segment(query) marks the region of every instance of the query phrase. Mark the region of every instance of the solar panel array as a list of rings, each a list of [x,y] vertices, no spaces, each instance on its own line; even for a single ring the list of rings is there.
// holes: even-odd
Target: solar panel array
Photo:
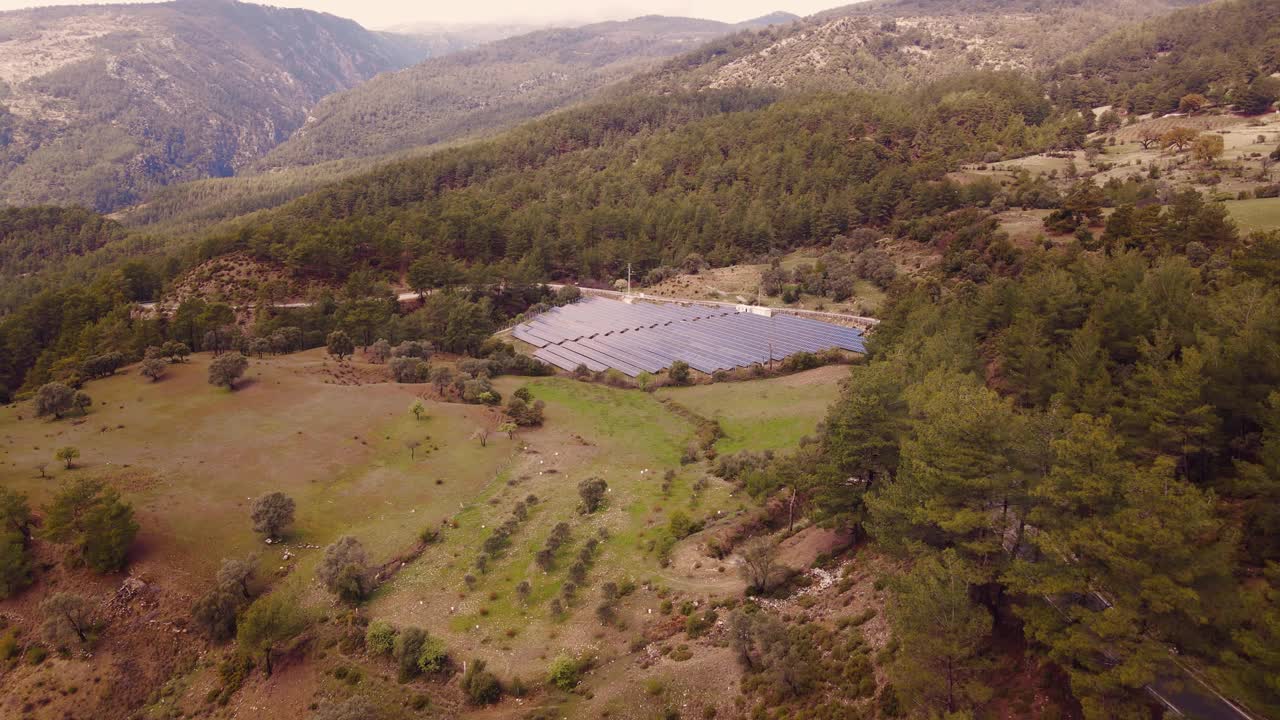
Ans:
[[[595,372],[613,368],[633,378],[643,372],[657,373],[679,360],[704,374],[783,359],[798,352],[818,352],[834,348],[857,352],[866,352],[861,331],[815,320],[782,314],[767,317],[724,307],[647,303],[630,303],[595,297],[548,311],[514,328],[513,336],[536,347],[534,357],[570,372],[582,364]]]

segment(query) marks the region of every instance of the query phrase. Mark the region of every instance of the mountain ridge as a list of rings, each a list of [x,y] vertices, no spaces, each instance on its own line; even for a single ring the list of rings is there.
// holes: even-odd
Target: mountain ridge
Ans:
[[[425,61],[325,99],[314,109],[308,122],[258,164],[259,170],[384,154],[494,130],[568,105],[655,62],[674,56],[700,42],[731,33],[736,26],[716,21],[648,15],[623,21],[610,21],[577,27],[545,29]]]
[[[0,199],[14,204],[81,203],[104,211],[134,203],[156,187],[187,180],[229,175],[273,147],[305,120],[306,109],[327,95],[413,61],[422,51],[412,40],[389,38],[333,15],[220,0],[177,0],[166,3],[51,7],[0,13]]]

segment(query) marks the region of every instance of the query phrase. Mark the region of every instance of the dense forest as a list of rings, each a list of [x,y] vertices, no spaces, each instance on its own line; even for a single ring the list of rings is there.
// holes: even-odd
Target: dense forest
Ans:
[[[913,97],[819,94],[775,101],[775,93],[739,90],[628,100],[571,111],[487,143],[391,166],[314,193],[271,214],[257,216],[251,225],[212,238],[201,248],[205,257],[242,248],[302,272],[340,279],[361,265],[394,275],[418,257],[437,253],[470,264],[517,266],[528,277],[612,280],[629,262],[639,269],[677,263],[690,253],[701,253],[716,266],[806,243],[823,242],[863,224],[880,227],[962,205],[968,195],[940,180],[949,169],[992,152],[1001,157],[1080,143],[1085,128],[1079,114],[1056,115],[1033,84],[1008,74],[974,74],[936,83]]]
[[[0,209],[0,235],[4,240],[0,247],[0,273],[8,277],[39,272],[70,257],[87,254],[125,236],[125,229],[117,223],[87,209],[78,207],[36,206],[21,208],[11,207]]]
[[[1280,6],[1268,0],[1239,0],[1190,9],[1137,27],[1123,29],[1078,56],[1066,59],[1053,73],[1055,100],[1077,107],[1093,107],[1110,104],[1138,113],[1170,113],[1178,110],[1181,99],[1189,94],[1202,95],[1212,102],[1237,105],[1248,114],[1260,113],[1280,96],[1280,82],[1270,76],[1280,70],[1280,39],[1274,30],[1280,23]]]
[[[759,467],[747,482],[760,495],[781,487],[803,487],[816,512],[838,526],[852,527],[904,557],[923,558],[946,550],[956,556],[947,570],[970,578],[975,604],[1004,628],[1021,626],[1028,640],[1064,668],[1087,717],[1114,717],[1140,710],[1169,650],[1208,660],[1216,679],[1269,714],[1280,708],[1274,681],[1280,671],[1280,609],[1262,576],[1274,578],[1280,559],[1280,468],[1277,464],[1280,372],[1280,233],[1244,239],[1202,207],[1191,224],[1172,209],[1151,242],[1140,242],[1109,224],[1113,239],[1100,252],[1083,252],[1079,245],[1021,251],[1005,271],[975,283],[967,272],[951,272],[937,285],[904,289],[873,338],[870,362],[859,367],[828,418],[822,441],[795,458]],[[915,648],[924,664],[898,680],[914,684],[907,703],[939,709],[940,676],[927,677],[932,641]],[[959,662],[970,678],[980,670],[994,639],[984,630]],[[983,690],[972,687],[951,711],[981,702]],[[1217,229],[1186,235],[1188,225]]]

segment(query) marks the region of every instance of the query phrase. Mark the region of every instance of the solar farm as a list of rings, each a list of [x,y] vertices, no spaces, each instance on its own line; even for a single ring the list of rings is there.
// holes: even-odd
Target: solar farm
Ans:
[[[594,296],[566,306],[549,310],[514,328],[514,337],[535,347],[534,357],[569,372],[583,365],[594,372],[615,369],[630,377],[662,371],[677,361],[684,361],[693,369],[707,374],[783,359],[800,352],[814,353],[832,349],[865,353],[864,338],[859,330],[811,319],[782,314],[759,315],[742,308],[702,306],[644,302],[629,303]]]

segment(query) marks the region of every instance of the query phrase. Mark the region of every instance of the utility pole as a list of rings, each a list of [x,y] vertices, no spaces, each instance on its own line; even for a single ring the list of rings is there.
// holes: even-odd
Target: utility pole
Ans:
[[[628,264],[627,287],[627,295],[630,296],[631,294],[631,287],[632,267],[630,261]]]

